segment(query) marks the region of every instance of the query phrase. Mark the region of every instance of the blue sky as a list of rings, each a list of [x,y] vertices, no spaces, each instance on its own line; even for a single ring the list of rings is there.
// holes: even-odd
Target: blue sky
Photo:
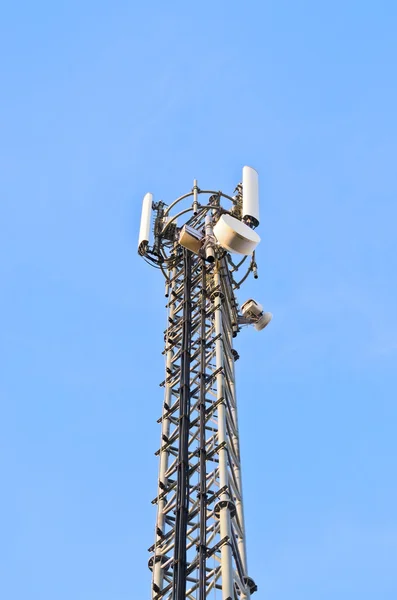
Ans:
[[[123,600],[149,597],[148,547],[152,544],[155,514],[150,501],[156,495],[158,427],[162,396],[158,383],[163,380],[162,341],[165,317],[162,277],[136,256],[136,242],[141,200],[147,190],[167,202],[191,188],[193,177],[203,186],[233,192],[244,163],[257,167],[261,178],[262,242],[258,252],[260,280],[247,283],[238,300],[254,296],[275,314],[273,322],[262,335],[247,329],[236,341],[240,357],[237,367],[250,573],[259,585],[258,599],[277,600],[393,600],[397,597],[396,368],[397,357],[396,274],[397,113],[396,50],[397,5],[391,1],[306,1],[163,3],[44,1],[5,4],[0,22],[1,79],[0,154],[1,400],[0,593],[9,600]]]

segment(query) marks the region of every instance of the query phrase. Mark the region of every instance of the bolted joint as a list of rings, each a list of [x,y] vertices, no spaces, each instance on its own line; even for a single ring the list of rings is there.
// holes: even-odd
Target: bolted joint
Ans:
[[[232,337],[235,338],[237,337],[238,333],[240,330],[238,323],[233,323],[232,326]]]
[[[222,301],[223,299],[224,301],[224,294],[221,290],[220,286],[218,286],[210,292],[210,299],[213,303],[214,302],[216,298],[220,297]]]
[[[167,340],[170,345],[170,346],[175,345],[176,342],[178,337],[178,333],[177,332],[169,331],[167,330],[164,335],[164,342],[167,343]]]
[[[156,555],[152,555],[149,559],[148,563],[148,567],[152,572],[154,564],[161,563],[161,565],[164,565],[169,559],[170,558],[165,555],[158,554]]]
[[[237,361],[240,357],[240,356],[236,350],[234,349],[233,348],[231,352],[234,360],[235,361]]]
[[[214,511],[215,517],[219,519],[220,518],[220,514],[222,509],[226,508],[230,511],[230,515],[232,519],[236,514],[236,508],[235,503],[231,500],[220,500],[215,504]]]
[[[207,552],[208,548],[205,544],[201,543],[196,545],[196,551],[199,552],[200,552],[201,549],[205,554]]]
[[[245,576],[244,578],[244,582],[249,591],[251,595],[258,590],[258,588],[256,584],[252,578],[248,576]]]

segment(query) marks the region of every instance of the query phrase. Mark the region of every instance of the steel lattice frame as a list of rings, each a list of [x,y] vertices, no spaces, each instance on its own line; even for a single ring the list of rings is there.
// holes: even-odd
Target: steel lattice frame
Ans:
[[[215,261],[209,264],[205,258],[181,247],[174,241],[163,242],[173,256],[165,268],[168,324],[165,334],[165,351],[166,367],[163,412],[158,421],[161,425],[161,445],[156,453],[159,457],[158,495],[152,502],[157,505],[155,542],[150,551],[149,567],[152,571],[152,600],[204,600],[209,598],[227,600],[247,600],[256,589],[254,581],[248,576],[246,553],[234,362],[239,356],[233,348],[233,340],[239,328],[239,315],[234,290],[238,286],[232,278],[236,268],[229,255],[218,247],[215,252]],[[205,208],[199,206],[187,224],[204,230]],[[161,219],[165,212],[159,204]]]

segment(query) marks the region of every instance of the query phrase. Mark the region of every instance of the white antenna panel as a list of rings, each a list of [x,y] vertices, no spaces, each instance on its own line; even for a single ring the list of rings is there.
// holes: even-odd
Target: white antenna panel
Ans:
[[[138,253],[141,255],[145,254],[149,241],[151,221],[151,214],[152,210],[153,196],[151,193],[146,193],[143,199],[141,218],[138,247]]]
[[[260,241],[260,236],[245,223],[227,214],[223,214],[215,225],[213,232],[220,245],[225,249],[231,252],[244,255],[250,255],[254,250]]]
[[[242,180],[243,188],[243,220],[246,221],[251,225],[257,226],[259,223],[259,195],[258,174],[256,170],[248,166],[243,166],[243,176]]]
[[[254,327],[257,331],[261,331],[262,330],[269,324],[273,317],[273,316],[271,312],[264,312],[263,314],[254,325]]]

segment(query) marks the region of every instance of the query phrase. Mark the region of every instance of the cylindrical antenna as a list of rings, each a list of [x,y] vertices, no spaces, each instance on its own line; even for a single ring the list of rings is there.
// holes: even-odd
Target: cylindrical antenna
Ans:
[[[145,254],[149,243],[150,228],[151,222],[151,215],[153,199],[153,195],[150,193],[146,193],[143,199],[142,208],[140,228],[139,234],[138,249],[138,253],[142,256]]]
[[[256,170],[248,166],[243,166],[243,221],[253,228],[259,226],[259,197],[258,174]]]
[[[194,199],[193,200],[193,214],[196,215],[198,210],[198,190],[197,181],[198,180],[194,179],[193,191],[193,195]]]
[[[207,214],[205,218],[206,245],[205,252],[206,260],[212,264],[215,260],[215,252],[214,245],[212,241],[214,238],[213,234],[212,219],[210,214]]]

